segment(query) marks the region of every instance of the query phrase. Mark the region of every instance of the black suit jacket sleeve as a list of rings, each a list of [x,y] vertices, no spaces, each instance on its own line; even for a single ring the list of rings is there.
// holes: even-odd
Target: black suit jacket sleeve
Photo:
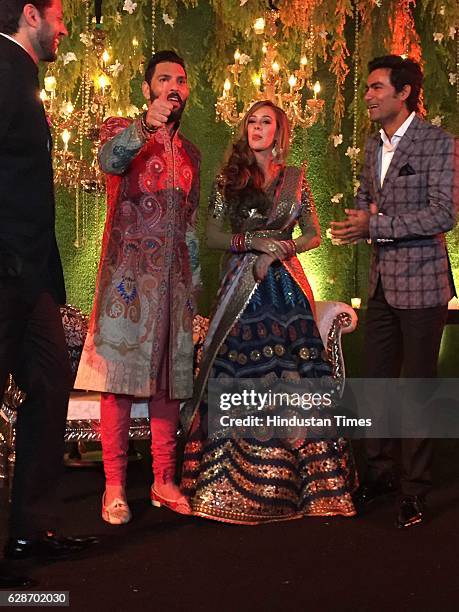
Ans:
[[[1,82],[0,91],[0,141],[4,140],[8,131],[13,114],[13,107],[11,93],[14,88],[11,68],[0,61],[0,84]]]

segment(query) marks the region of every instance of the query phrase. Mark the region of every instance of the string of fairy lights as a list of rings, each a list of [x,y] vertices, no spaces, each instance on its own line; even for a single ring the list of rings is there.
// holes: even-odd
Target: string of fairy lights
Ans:
[[[360,57],[360,18],[357,1],[354,6],[354,43],[353,66],[353,120],[352,143],[353,150],[356,151],[358,143],[358,115],[359,93]],[[352,249],[353,263],[353,296],[351,299],[351,304],[353,308],[360,308],[361,304],[361,298],[359,297],[358,276],[359,272],[358,267],[358,245],[353,245]],[[356,191],[358,182],[357,179],[357,155],[351,156],[352,184],[354,192]]]
[[[151,0],[151,33],[152,31],[151,38],[151,50],[152,56],[155,52],[155,44],[156,22],[156,0]]]

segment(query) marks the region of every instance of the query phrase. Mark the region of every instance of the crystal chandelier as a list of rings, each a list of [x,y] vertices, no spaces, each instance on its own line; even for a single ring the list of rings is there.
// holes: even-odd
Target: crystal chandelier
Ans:
[[[144,58],[138,36],[134,34],[131,40],[118,40],[116,36],[117,28],[122,25],[122,16],[119,11],[104,26],[101,0],[81,0],[74,5],[82,17],[82,28],[73,34],[80,44],[66,46],[69,52],[61,52],[57,62],[49,65],[40,94],[53,136],[53,163],[55,184],[70,192],[74,205],[75,248],[94,245],[90,238],[95,237],[96,249],[100,244],[100,233],[98,229],[104,216],[105,178],[98,165],[99,135],[100,126],[107,117],[116,115],[134,118],[141,112],[131,101],[129,79],[143,70]],[[152,50],[154,47],[156,0],[150,0],[152,25]],[[75,61],[73,70],[65,67]],[[129,8],[135,10],[136,4]]]
[[[110,100],[111,82],[106,66],[109,59],[109,54],[106,48],[106,34],[100,27],[90,28],[89,13],[87,7],[87,25],[83,35],[88,42],[83,59],[81,75],[76,93],[72,99],[63,100],[60,94],[60,74],[55,65],[49,68],[40,96],[53,132],[53,156],[54,178],[56,184],[71,190],[74,195],[75,211],[75,233],[74,246],[78,248],[87,245],[89,227],[98,221],[100,202],[105,196],[105,181],[96,159],[99,146],[99,128],[105,117]]]
[[[99,143],[99,127],[103,120],[107,106],[110,89],[110,80],[105,70],[108,59],[108,52],[104,49],[105,41],[105,31],[95,28],[91,35],[91,51],[98,60],[96,72],[90,70],[86,56],[83,60],[83,69],[79,87],[74,100],[63,100],[57,95],[59,83],[51,68],[44,80],[44,87],[40,94],[49,121],[54,133],[53,162],[56,183],[71,189],[82,189],[87,192],[101,194],[105,188],[102,174],[99,170],[96,157]],[[87,156],[88,148],[92,154]]]
[[[249,92],[250,98],[244,95],[244,90],[240,85],[240,75],[245,69],[247,56],[241,53],[238,48],[234,54],[234,64],[227,66],[228,75],[224,83],[222,95],[217,98],[216,107],[216,117],[232,127],[236,126],[250,107],[258,100],[270,100],[284,110],[289,120],[292,130],[297,126],[309,128],[317,121],[324,107],[324,100],[318,97],[321,88],[319,81],[312,83],[312,63],[306,52],[301,55],[298,69],[289,71],[278,50],[276,39],[279,11],[275,9],[267,12],[266,17],[258,18],[255,22],[253,28],[257,36],[267,35],[262,44],[262,51],[263,57],[260,70],[252,75],[253,92]],[[306,89],[312,92],[312,96],[303,101],[303,94]],[[243,107],[242,112],[238,112],[238,99],[242,101]]]

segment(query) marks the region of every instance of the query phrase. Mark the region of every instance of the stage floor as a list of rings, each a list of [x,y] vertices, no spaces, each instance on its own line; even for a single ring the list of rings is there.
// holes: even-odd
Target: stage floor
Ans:
[[[151,471],[147,440],[135,443],[144,460],[128,465],[128,495],[134,519],[130,524],[120,527],[107,525],[99,518],[103,482],[102,468],[67,469],[61,486],[65,501],[62,527],[66,534],[99,534],[103,541],[99,548],[86,556],[38,567],[28,563],[18,568],[40,581],[39,590],[70,590],[70,610],[125,612],[144,610],[189,612],[301,611],[335,612],[339,610],[358,612],[456,610],[458,598],[457,565],[459,506],[459,449],[456,440],[437,441],[435,472],[438,485],[430,500],[432,520],[420,528],[401,533],[394,526],[394,502],[388,502],[361,518],[314,518],[254,527],[228,525],[177,515],[166,509],[153,509],[148,500]],[[6,504],[0,503],[3,515]]]

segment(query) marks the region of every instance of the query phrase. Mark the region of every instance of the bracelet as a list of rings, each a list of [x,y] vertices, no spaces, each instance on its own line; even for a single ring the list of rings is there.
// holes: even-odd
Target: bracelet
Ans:
[[[291,250],[291,255],[292,257],[296,255],[297,253],[297,245],[294,239],[290,239],[288,242],[290,243],[292,251]]]
[[[245,246],[247,251],[251,250],[252,248],[253,233],[249,232],[245,232],[244,237],[245,235]]]
[[[237,233],[232,236],[230,248],[232,253],[239,253],[244,252],[248,249],[246,249],[245,234],[243,233]]]
[[[280,242],[285,248],[287,252],[283,259],[289,259],[297,254],[297,249],[295,241],[292,239],[288,240],[284,240]]]
[[[145,128],[143,124],[142,118],[140,118],[139,121],[139,126],[138,131],[143,139],[147,141],[151,138],[152,134],[153,133],[149,133]]]
[[[155,133],[156,132],[158,128],[149,126],[146,122],[146,111],[145,110],[140,119],[142,129],[148,136],[148,137]]]

